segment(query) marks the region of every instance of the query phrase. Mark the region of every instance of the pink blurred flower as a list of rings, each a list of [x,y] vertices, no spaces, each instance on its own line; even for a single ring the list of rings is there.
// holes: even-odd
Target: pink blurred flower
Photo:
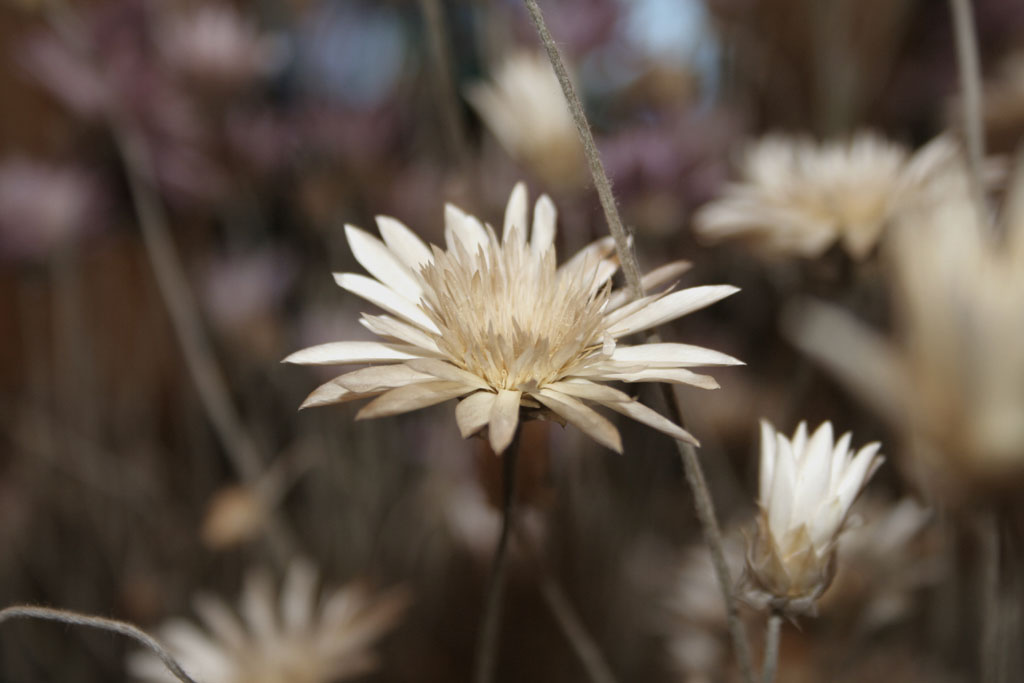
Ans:
[[[233,7],[225,4],[205,4],[190,12],[171,14],[158,25],[157,44],[163,58],[171,68],[199,81],[216,86],[238,86],[267,75],[280,65],[285,55],[284,43],[274,37],[262,33]]]
[[[100,213],[100,192],[96,180],[83,169],[46,163],[24,158],[13,157],[0,161],[0,258],[13,260],[45,258],[51,251],[61,248],[95,227],[95,223]]]

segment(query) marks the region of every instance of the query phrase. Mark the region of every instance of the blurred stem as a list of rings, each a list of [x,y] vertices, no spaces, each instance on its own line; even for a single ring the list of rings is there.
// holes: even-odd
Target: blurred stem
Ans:
[[[598,646],[589,633],[560,585],[547,571],[542,570],[540,581],[541,592],[548,606],[585,670],[592,683],[617,683],[614,675]]]
[[[187,368],[198,391],[201,403],[239,477],[247,484],[256,487],[263,472],[263,464],[255,444],[246,430],[231,400],[229,391],[199,317],[182,264],[170,235],[167,217],[160,199],[151,185],[154,174],[147,146],[139,131],[122,119],[111,117],[111,129],[124,164],[132,198],[148,256],[155,274],[158,287],[165,304],[184,356]],[[268,541],[276,560],[284,567],[296,553],[295,541],[286,525],[276,515],[270,514],[268,524]]]
[[[604,169],[581,102],[574,89],[557,47],[548,29],[536,0],[524,0],[562,89],[582,143],[592,177],[613,238],[631,298],[635,299],[644,295],[637,259],[618,212],[610,182]],[[729,628],[742,678],[749,683],[753,683],[752,661],[744,627],[739,617],[728,567],[725,559],[722,538],[711,497],[694,448],[688,443],[677,441],[677,447],[683,462],[687,480],[694,494],[695,504],[706,542],[709,546],[728,615]],[[680,424],[684,422],[681,407],[669,385],[662,385],[668,405],[672,406]]]
[[[982,223],[988,225],[988,218],[984,196],[983,167],[985,152],[985,146],[983,124],[983,107],[981,91],[981,70],[976,31],[970,0],[950,0],[954,29],[956,50],[962,94],[964,130],[970,171],[970,182]]]
[[[32,606],[11,606],[0,611],[0,624],[11,619],[24,618],[54,621],[70,625],[94,628],[123,635],[134,640],[157,656],[173,676],[183,683],[198,683],[189,676],[172,656],[157,640],[134,625],[121,621],[77,613],[72,611]]]
[[[767,619],[765,637],[765,647],[762,674],[762,683],[773,683],[777,671],[782,617],[780,613],[773,610]]]
[[[536,0],[524,0],[560,84],[581,141],[592,177],[611,233],[615,241],[616,248],[631,297],[635,299],[643,296],[643,287],[636,257],[618,211],[609,179],[605,171],[581,102],[575,91],[558,49],[548,29]]]
[[[443,128],[449,152],[458,164],[468,172],[466,167],[469,158],[465,127],[461,111],[461,104],[453,81],[453,62],[449,48],[450,42],[440,0],[418,0],[426,25],[431,59],[441,93],[436,99],[439,105]]]
[[[981,514],[978,523],[978,529],[980,545],[979,600],[982,609],[981,624],[979,680],[983,683],[1002,683],[1005,679],[1004,654],[1001,645],[1001,602],[1003,598],[1000,583],[1000,567],[1001,557],[999,519],[998,514],[993,510],[987,510]]]
[[[617,683],[615,676],[594,639],[590,634],[575,608],[556,578],[546,565],[530,537],[516,528],[516,538],[519,542],[519,546],[535,566],[540,578],[540,587],[542,596],[555,619],[586,672],[592,683]]]
[[[503,501],[502,526],[495,552],[487,590],[479,637],[477,642],[473,680],[477,683],[489,683],[493,680],[497,659],[504,594],[508,564],[507,559],[508,544],[513,530],[516,481],[516,464],[520,440],[521,426],[517,431],[512,443],[501,456],[503,463]]]

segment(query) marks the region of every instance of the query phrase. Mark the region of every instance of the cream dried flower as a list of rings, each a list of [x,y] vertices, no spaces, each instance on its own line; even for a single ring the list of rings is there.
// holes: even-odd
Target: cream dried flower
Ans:
[[[759,482],[759,513],[757,533],[748,551],[746,580],[751,600],[790,614],[815,613],[815,601],[830,586],[835,570],[834,562],[836,545],[851,505],[882,461],[877,442],[865,446],[854,454],[850,449],[850,432],[835,442],[831,423],[825,422],[809,437],[806,423],[801,423],[791,440],[780,434],[766,421],[761,421],[761,456]]]
[[[965,182],[943,184],[932,202],[905,217],[890,246],[888,264],[893,275],[894,338],[886,339],[842,310],[819,303],[808,302],[790,312],[785,326],[796,345],[825,365],[903,433],[914,457],[915,474],[949,502],[997,492],[1014,495],[1024,474],[1024,345],[1024,194],[1024,175],[1018,174],[996,230],[980,219]]]
[[[503,148],[515,159],[525,164],[548,184],[561,187],[578,185],[584,177],[585,165],[581,144],[559,83],[547,57],[541,53],[518,52],[505,59],[498,69],[492,83],[476,83],[467,88],[466,97]]]
[[[527,193],[522,182],[512,191],[504,217],[503,237],[452,205],[446,206],[445,249],[427,246],[403,224],[389,217],[376,218],[383,241],[351,225],[345,231],[355,257],[374,278],[348,273],[335,274],[338,285],[382,308],[392,315],[363,314],[361,324],[385,339],[379,342],[343,341],[313,347],[291,354],[285,362],[320,365],[371,363],[371,367],[344,374],[313,391],[302,406],[317,406],[379,396],[360,411],[356,418],[386,417],[465,396],[456,408],[456,420],[464,438],[488,427],[490,444],[497,454],[508,448],[518,427],[521,407],[532,411],[542,408],[571,423],[608,448],[621,452],[621,438],[614,425],[583,402],[587,400],[615,410],[680,440],[696,442],[688,432],[605,381],[685,383],[708,389],[719,386],[712,377],[694,373],[690,367],[740,364],[727,354],[692,345],[673,343],[619,345],[618,340],[705,307],[738,291],[727,285],[693,287],[679,291],[668,289],[631,302],[624,291],[613,292],[610,281],[618,267],[610,237],[597,241],[557,268],[554,244],[556,209],[547,195],[539,198],[534,210],[531,240],[526,239]],[[656,288],[672,280],[689,266],[676,261],[646,275],[644,288]]]
[[[160,637],[183,668],[203,683],[331,683],[363,674],[376,667],[376,658],[370,649],[372,644],[395,625],[408,603],[406,592],[398,588],[381,595],[373,595],[364,585],[352,584],[328,593],[318,601],[318,574],[311,564],[300,560],[290,564],[278,603],[269,575],[255,571],[248,575],[240,600],[241,621],[227,604],[217,597],[202,594],[195,598],[195,608],[203,624],[203,628],[183,619],[172,620],[159,630]],[[128,662],[129,671],[140,680],[160,683],[176,681],[157,657],[149,652],[132,654]]]
[[[902,209],[918,201],[918,195],[927,190],[929,180],[944,171],[956,153],[951,141],[940,137],[913,155],[905,148],[865,131],[847,141],[818,144],[809,139],[777,135],[765,137],[748,148],[742,161],[741,180],[727,187],[724,196],[703,207],[695,217],[697,233],[712,241],[738,237],[746,237],[770,253],[816,258],[838,241],[853,259],[864,259]]]

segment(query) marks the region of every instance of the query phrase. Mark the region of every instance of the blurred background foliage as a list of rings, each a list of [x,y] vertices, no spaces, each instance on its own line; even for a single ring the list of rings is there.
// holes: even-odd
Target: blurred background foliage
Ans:
[[[473,87],[494,78],[508,56],[537,49],[533,27],[517,0],[445,0],[440,3],[453,84],[436,68],[422,3],[405,0],[261,0],[248,3],[6,0],[0,9],[0,605],[35,602],[121,617],[147,627],[189,610],[189,597],[201,587],[234,596],[247,567],[276,563],[266,535],[269,507],[293,529],[293,542],[335,585],[356,577],[411,587],[415,600],[402,625],[385,640],[375,681],[467,681],[494,535],[499,468],[482,442],[460,440],[448,405],[399,417],[356,424],[352,405],[295,413],[318,373],[278,364],[291,351],[317,342],[368,337],[355,323],[364,303],[334,287],[331,270],[359,270],[342,238],[344,222],[369,228],[376,213],[398,217],[429,241],[440,242],[445,200],[496,224],[513,182],[525,177],[533,194],[550,193],[559,209],[558,251],[566,255],[607,231],[573,139],[537,150],[511,149],[470,102]],[[672,338],[734,354],[749,365],[717,372],[718,392],[679,391],[725,528],[747,522],[754,508],[757,418],[766,417],[788,433],[798,421],[831,419],[859,443],[881,438],[886,454],[899,449],[891,432],[781,338],[777,323],[784,304],[804,293],[835,302],[884,329],[890,324],[886,281],[873,258],[855,266],[838,247],[813,261],[765,259],[735,244],[702,246],[690,230],[692,212],[719,193],[745,141],[774,130],[838,137],[867,126],[915,147],[956,123],[956,65],[947,3],[920,0],[549,0],[542,8],[571,67],[645,270],[679,257],[694,261],[686,283],[731,283],[744,292],[671,328]],[[621,420],[626,454],[616,457],[569,429],[538,422],[526,426],[521,492],[548,564],[622,681],[704,681],[673,664],[672,643],[718,629],[672,611],[669,596],[686,589],[678,572],[701,539],[674,449],[668,439]],[[865,633],[854,598],[784,643],[782,680],[969,680],[975,649],[970,623],[950,620],[950,576],[913,583],[899,616]],[[150,175],[223,379],[263,464],[257,483],[241,481],[196,394],[145,247],[116,131],[127,119],[148,151]],[[0,631],[0,681],[123,681],[126,644],[112,637],[20,623]],[[1009,154],[1024,133],[1024,4],[1003,0],[974,2],[985,77],[990,150]],[[513,568],[500,663],[501,681],[586,681],[538,592],[535,567],[522,559]],[[888,466],[873,487],[885,501],[915,492]],[[564,114],[558,99],[544,101],[552,125]],[[918,541],[911,557],[921,559],[935,543]]]

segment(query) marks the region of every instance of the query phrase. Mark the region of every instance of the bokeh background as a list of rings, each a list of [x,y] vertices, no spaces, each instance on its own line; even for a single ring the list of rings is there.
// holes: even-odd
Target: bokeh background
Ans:
[[[356,318],[368,305],[334,286],[330,271],[360,271],[343,239],[345,222],[372,229],[374,214],[396,216],[429,241],[440,242],[445,201],[497,224],[512,185],[520,178],[559,206],[559,254],[569,254],[608,230],[574,143],[510,150],[471,103],[473,88],[494,78],[510,55],[539,52],[529,16],[517,0],[443,0],[438,4],[449,71],[438,70],[424,1],[388,0],[205,2],[4,0],[0,10],[0,605],[34,602],[123,618],[147,628],[190,611],[189,599],[202,588],[234,598],[248,569],[265,565],[280,573],[289,554],[313,558],[330,586],[361,578],[411,589],[413,606],[380,647],[381,665],[366,681],[468,681],[494,537],[500,467],[481,442],[460,440],[450,404],[394,418],[355,423],[352,404],[297,413],[305,394],[332,375],[279,363],[289,352],[318,342],[369,337]],[[758,417],[789,433],[800,419],[853,431],[855,446],[878,439],[888,455],[900,449],[895,434],[779,334],[779,314],[793,298],[809,294],[841,305],[883,331],[890,326],[889,283],[876,257],[854,265],[838,246],[819,259],[766,259],[738,244],[701,244],[690,229],[694,211],[721,191],[746,140],[777,130],[830,138],[868,127],[913,147],[958,124],[956,59],[948,4],[926,0],[553,0],[541,4],[572,71],[645,270],[682,257],[695,263],[683,284],[730,283],[742,293],[669,327],[667,336],[739,356],[748,366],[715,371],[721,390],[679,389],[725,528],[748,524],[755,509]],[[716,595],[699,563],[700,531],[671,441],[622,421],[625,455],[618,456],[557,425],[531,422],[525,430],[519,499],[547,569],[558,580],[621,681],[729,681],[728,648],[713,604],[700,613],[689,593]],[[961,608],[972,603],[973,541],[916,527],[895,543],[895,567],[866,566],[803,631],[785,631],[780,681],[974,681],[977,624]],[[126,681],[124,660],[132,645],[111,636],[44,624],[8,623],[0,631],[0,681]],[[140,227],[140,210],[163,220],[185,275],[182,304],[208,346],[257,466],[241,472],[198,393]],[[512,568],[498,678],[502,681],[587,681],[539,593],[536,565],[519,556]],[[1024,37],[1024,3],[1006,0],[974,2],[987,95],[986,126],[990,152],[1012,154],[1024,128]],[[883,508],[917,491],[889,464],[872,484],[873,503]],[[899,606],[880,621],[865,618],[865,603],[895,585]],[[711,677],[690,669],[682,650],[718,657]],[[556,98],[540,122],[565,116]],[[125,148],[145,151],[141,163],[125,163]]]

